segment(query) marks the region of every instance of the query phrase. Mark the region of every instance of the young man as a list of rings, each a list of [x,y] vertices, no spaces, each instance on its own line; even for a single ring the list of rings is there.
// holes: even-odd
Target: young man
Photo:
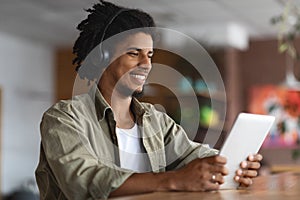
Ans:
[[[41,147],[40,160],[36,173],[41,199],[103,199],[108,197],[157,191],[202,191],[217,190],[223,182],[223,176],[228,173],[225,167],[226,158],[217,155],[217,150],[211,149],[207,146],[190,141],[183,129],[164,113],[156,111],[152,105],[140,102],[134,98],[133,94],[142,92],[145,81],[151,69],[151,58],[153,54],[153,43],[155,34],[150,27],[155,27],[153,19],[146,13],[135,9],[126,9],[104,1],[101,1],[91,9],[88,18],[80,23],[78,28],[81,32],[74,46],[74,52],[77,56],[74,61],[80,77],[93,81],[97,78],[97,84],[93,85],[90,91],[86,94],[77,95],[73,99],[59,102],[45,112],[41,125]],[[248,186],[252,184],[252,178],[256,176],[260,165],[261,155],[249,156],[247,161],[241,162],[241,168],[234,179],[243,186]],[[105,58],[107,53],[109,62],[101,60],[94,66],[90,62],[84,61],[94,48]],[[115,44],[109,46],[107,50],[101,43],[106,39],[121,33],[122,35]],[[122,33],[130,29],[130,34]]]

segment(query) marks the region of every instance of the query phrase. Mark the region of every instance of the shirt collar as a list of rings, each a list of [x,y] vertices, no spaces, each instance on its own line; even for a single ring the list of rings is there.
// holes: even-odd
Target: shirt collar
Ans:
[[[131,105],[131,109],[133,113],[134,113],[136,117],[141,117],[146,111],[142,104],[134,97],[132,99]]]
[[[104,98],[98,88],[96,84],[94,84],[91,88],[89,92],[89,94],[91,98],[95,105],[96,112],[98,119],[99,120],[103,120],[104,117],[107,110],[112,110],[110,106]]]

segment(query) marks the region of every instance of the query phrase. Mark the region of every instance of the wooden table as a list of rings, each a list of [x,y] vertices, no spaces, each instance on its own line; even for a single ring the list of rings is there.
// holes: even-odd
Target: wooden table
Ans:
[[[158,192],[139,195],[128,196],[115,198],[112,199],[119,200],[162,200],[166,199],[175,200],[202,200],[200,199],[209,200],[272,200],[300,200],[300,175],[292,173],[282,173],[277,175],[263,176],[259,177],[254,180],[254,184],[250,187],[246,189],[232,190],[223,190],[212,192]]]

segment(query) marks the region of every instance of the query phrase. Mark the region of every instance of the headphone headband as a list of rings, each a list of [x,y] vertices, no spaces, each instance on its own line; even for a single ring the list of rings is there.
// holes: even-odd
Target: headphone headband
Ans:
[[[110,55],[109,51],[104,49],[102,44],[104,40],[106,33],[109,27],[113,22],[121,13],[129,10],[130,9],[122,8],[124,9],[120,9],[109,21],[105,27],[99,44],[100,58],[100,64],[102,67],[106,67],[109,64],[110,60]]]
[[[100,46],[103,41],[105,37],[107,31],[109,27],[113,22],[121,13],[129,10],[130,9],[122,8],[124,9],[120,9],[110,20],[105,27],[100,41]]]

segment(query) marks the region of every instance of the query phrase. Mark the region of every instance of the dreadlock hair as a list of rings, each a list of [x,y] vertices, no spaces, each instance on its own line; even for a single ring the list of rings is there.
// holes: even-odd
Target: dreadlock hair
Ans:
[[[85,10],[89,13],[87,18],[80,22],[77,28],[80,32],[80,34],[75,43],[73,47],[73,54],[75,54],[75,57],[73,61],[73,65],[77,64],[76,65],[76,70],[79,75],[82,79],[86,78],[91,81],[99,78],[99,67],[107,67],[105,66],[85,66],[83,67],[88,69],[82,69],[83,65],[81,65],[84,60],[93,49],[102,42],[106,39],[112,36],[125,31],[140,28],[155,27],[155,23],[152,17],[148,14],[140,10],[136,9],[129,9],[119,6],[113,4],[104,0],[100,0],[98,4],[94,4],[92,8]],[[154,33],[146,29],[138,29],[151,35],[154,40],[155,35]]]

